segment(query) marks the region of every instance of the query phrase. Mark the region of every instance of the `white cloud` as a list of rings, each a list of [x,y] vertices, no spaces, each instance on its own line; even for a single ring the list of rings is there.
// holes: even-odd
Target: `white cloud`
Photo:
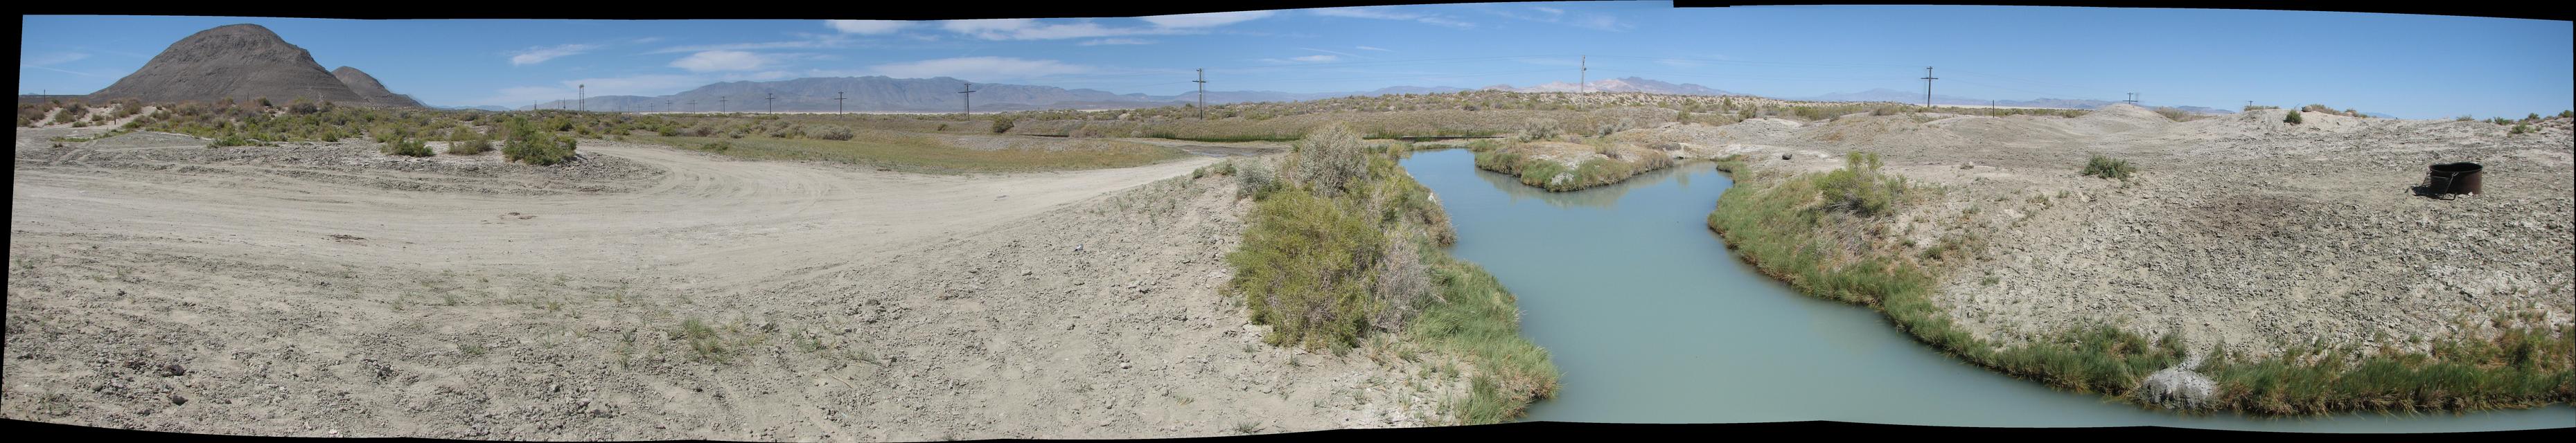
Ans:
[[[1622,32],[1633,29],[1635,25],[1619,21],[1617,17],[1605,14],[1580,13],[1570,14],[1562,9],[1542,7],[1534,7],[1533,9],[1544,14],[1531,14],[1509,10],[1490,8],[1478,8],[1485,12],[1498,16],[1519,20],[1544,23],[1561,24],[1592,29]]]
[[[1331,8],[1309,10],[1316,15],[1334,17],[1410,21],[1426,24],[1462,29],[1474,28],[1473,23],[1438,15],[1404,12],[1386,8],[1357,8]]]
[[[1308,48],[1298,48],[1298,49],[1310,51],[1319,52],[1341,56],[1356,57],[1354,58],[1361,57],[1354,54],[1320,49]]]
[[[726,50],[785,49],[828,49],[848,47],[857,42],[846,36],[835,34],[814,34],[798,33],[805,40],[766,42],[696,45],[667,47],[654,50],[646,53],[653,54]]]
[[[1388,52],[1394,52],[1393,50],[1387,49],[1368,46],[1357,46],[1356,49],[1375,51]]]
[[[587,85],[589,94],[593,96],[622,95],[665,95],[704,85],[710,82],[704,77],[693,75],[654,74],[623,77],[592,78],[563,81],[558,88],[568,92],[575,85]]]
[[[1185,29],[1155,27],[1151,28],[1125,28],[1109,27],[1088,21],[1069,23],[1043,23],[1033,19],[980,19],[976,20],[952,20],[943,22],[942,29],[986,40],[1045,40],[1106,37],[1136,35],[1156,35],[1196,33]]]
[[[22,53],[21,64],[29,66],[47,66],[75,61],[87,58],[89,54],[72,52],[56,52],[31,57]]]
[[[599,47],[598,45],[580,44],[565,44],[549,47],[534,47],[512,54],[510,61],[513,66],[536,64],[556,58],[584,53]]]
[[[1186,28],[1220,26],[1268,17],[1275,13],[1271,11],[1241,11],[1239,12],[1227,12],[1140,17],[1144,20],[1161,27],[1172,28]]]
[[[1150,44],[1153,42],[1147,40],[1126,38],[1111,38],[1107,39],[1092,40],[1079,43],[1082,46],[1113,45],[1135,45]]]
[[[900,78],[926,78],[943,76],[991,81],[1040,77],[1054,75],[1085,73],[1095,71],[1091,67],[1068,64],[1053,60],[1033,60],[1005,57],[982,56],[927,60],[876,65],[869,68],[878,75]]]
[[[875,35],[893,32],[910,26],[913,22],[903,21],[881,20],[826,20],[828,26],[842,33]]]
[[[773,65],[778,61],[774,57],[750,52],[723,50],[714,50],[695,53],[672,62],[669,66],[681,68],[694,72],[729,71],[754,71]]]
[[[1311,63],[1320,62],[1328,62],[1337,60],[1339,58],[1334,55],[1311,55],[1313,56],[1292,57],[1290,60],[1301,62],[1307,62]]]
[[[30,68],[46,70],[92,77],[105,77],[105,75],[80,72],[67,70],[45,66],[22,64],[21,68]]]

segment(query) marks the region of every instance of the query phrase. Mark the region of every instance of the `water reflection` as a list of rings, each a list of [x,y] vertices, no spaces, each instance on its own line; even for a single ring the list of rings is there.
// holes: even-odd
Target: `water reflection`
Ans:
[[[2323,419],[2261,419],[2230,414],[2198,417],[2145,409],[2093,395],[2064,392],[1969,365],[1913,341],[1872,310],[1801,295],[1743,265],[1705,225],[1705,216],[1731,182],[1707,163],[1685,165],[1600,188],[1558,193],[1528,187],[1509,177],[1475,169],[1469,151],[1418,152],[1400,165],[1437,194],[1460,235],[1452,254],[1483,266],[1516,295],[1523,310],[1522,332],[1548,350],[1563,374],[1557,397],[1533,405],[1527,420],[1641,423],[1710,423],[1819,420],[1948,426],[2031,427],[2152,426],[2307,432],[2439,432],[2576,427],[2576,410],[2563,405],[2531,410],[2407,416],[2355,414]]]

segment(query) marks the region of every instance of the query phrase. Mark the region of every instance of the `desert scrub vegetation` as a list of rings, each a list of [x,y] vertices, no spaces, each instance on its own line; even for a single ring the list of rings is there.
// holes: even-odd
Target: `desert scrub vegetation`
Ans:
[[[2127,179],[2137,170],[2126,160],[2109,157],[2094,153],[2088,160],[2081,172],[2083,175],[2099,177],[2107,179]]]
[[[1474,158],[1478,168],[1517,176],[1523,184],[1553,191],[1569,191],[1616,183],[1645,172],[1669,167],[1675,164],[1669,154],[1653,149],[1592,138],[1585,144],[1554,142],[1521,143],[1502,148],[1478,151]]]
[[[427,146],[425,142],[419,139],[405,138],[386,143],[380,148],[383,153],[391,155],[414,157],[428,157],[437,154]]]
[[[640,136],[634,140],[751,159],[772,160],[816,160],[868,165],[910,172],[939,173],[996,172],[1117,168],[1157,163],[1189,155],[1175,148],[1111,140],[1019,140],[1034,138],[971,135],[943,136],[859,128],[849,140],[778,138],[743,138],[684,136]],[[1001,149],[978,149],[951,143],[953,137],[982,137],[998,139],[1013,147]]]
[[[1895,177],[1877,177],[1867,158],[1847,157],[1846,166],[1834,172],[1797,174],[1738,171],[1736,185],[1723,193],[1707,222],[1741,258],[1808,295],[1869,307],[1884,313],[1896,327],[1918,341],[1967,362],[2062,389],[2109,396],[2144,405],[2152,402],[2140,387],[2147,374],[2182,363],[2194,350],[2183,345],[2178,329],[2151,336],[2104,323],[2086,322],[2010,345],[1976,337],[1952,322],[1947,312],[1933,302],[1933,287],[1982,248],[1981,240],[1945,241],[1937,249],[1968,252],[1909,254],[1902,238],[1884,233],[1894,214],[1906,212],[1924,193],[1907,190],[1892,191],[1887,210],[1861,211],[1834,190],[1868,182],[1874,187],[1911,188]],[[2217,382],[2212,396],[2199,403],[2205,408],[2263,415],[2309,415],[2361,410],[2404,411],[2529,407],[2576,399],[2576,372],[2568,357],[2576,354],[2576,328],[2549,325],[2532,316],[2519,322],[2495,319],[2492,338],[2471,334],[2437,344],[2430,353],[2409,354],[2385,347],[2375,351],[2349,346],[2292,345],[2287,353],[2259,358],[2231,354],[2223,343],[2200,352],[2207,357],[2195,370]],[[1855,177],[1836,185],[1835,173]]]
[[[1520,337],[1516,300],[1478,266],[1451,258],[1441,247],[1456,241],[1445,213],[1426,189],[1398,167],[1396,159],[1407,151],[1372,147],[1346,127],[1327,127],[1296,143],[1295,149],[1272,160],[1224,163],[1239,177],[1243,195],[1255,200],[1242,245],[1225,259],[1236,273],[1223,292],[1244,301],[1252,322],[1273,326],[1266,343],[1340,352],[1380,336],[1402,339],[1403,345],[1463,361],[1474,368],[1470,392],[1455,400],[1458,423],[1497,423],[1518,415],[1530,402],[1553,395],[1558,375],[1545,350]]]
[[[551,123],[522,118],[513,118],[508,124],[510,134],[500,151],[505,160],[543,166],[567,163],[577,158],[577,141],[572,137],[560,135],[555,131],[548,130]]]

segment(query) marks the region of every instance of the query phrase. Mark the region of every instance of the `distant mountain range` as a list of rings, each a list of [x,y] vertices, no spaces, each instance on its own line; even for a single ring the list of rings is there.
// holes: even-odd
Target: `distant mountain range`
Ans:
[[[964,109],[969,98],[959,93],[968,83],[956,78],[900,79],[880,76],[809,78],[773,81],[743,81],[716,83],[671,95],[655,96],[590,96],[585,103],[569,99],[540,103],[546,109],[565,109],[577,107],[605,111],[748,111],[815,112],[841,110],[856,112],[950,112]],[[1066,89],[1048,86],[976,83],[971,98],[975,112],[991,112],[1048,109],[1119,109],[1170,106],[1199,101],[1195,90],[1171,95],[1121,94],[1089,89]],[[1314,100],[1359,95],[1456,92],[1466,89],[1446,87],[1392,87],[1362,92],[1293,93],[1270,91],[1208,91],[1205,100],[1210,104]]]
[[[537,105],[549,109],[585,108],[600,111],[649,111],[818,112],[842,109],[853,112],[950,112],[964,109],[966,96],[958,93],[967,83],[955,78],[900,79],[880,76],[807,78],[773,81],[741,81],[717,83],[666,96],[592,96],[584,103],[564,99]],[[1196,104],[1200,97],[1195,90],[1168,95],[1122,94],[1090,89],[1066,89],[1049,86],[977,83],[972,99],[977,113],[1049,109],[1126,109]],[[1746,94],[1686,83],[1679,84],[1637,77],[1594,80],[1580,86],[1564,81],[1521,87],[1494,84],[1479,90],[1522,92],[1565,92],[1586,91],[1718,96]],[[1210,105],[1255,102],[1295,102],[1355,96],[1446,93],[1470,90],[1454,87],[1395,86],[1369,91],[1302,93],[1267,91],[1206,91],[1205,99]],[[2072,109],[2098,109],[2116,101],[2045,98],[2026,100],[1995,100],[1935,94],[1932,101],[1939,105],[1988,105]],[[1884,88],[1804,97],[1763,96],[1785,100],[1816,101],[1921,103],[1923,95]],[[2235,111],[2197,106],[2174,106],[2193,113],[2224,114]],[[465,108],[499,110],[511,108],[481,106]]]
[[[1937,94],[1930,96],[1934,105],[1990,105],[2012,107],[2027,107],[2073,109],[2096,109],[2120,101],[2044,98],[2028,100],[2002,100],[1984,99]],[[1836,93],[1804,97],[1772,97],[1785,100],[1814,101],[1832,101],[1922,103],[1925,97],[1921,92],[1909,92],[1880,88],[1858,92]],[[2189,112],[2209,114],[2230,114],[2236,112],[2232,110],[2195,106],[2168,106]]]

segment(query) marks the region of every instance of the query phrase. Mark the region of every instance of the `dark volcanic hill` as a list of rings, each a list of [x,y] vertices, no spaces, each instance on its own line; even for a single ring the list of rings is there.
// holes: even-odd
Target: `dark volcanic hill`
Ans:
[[[331,71],[332,75],[346,87],[367,101],[379,105],[405,107],[422,107],[423,105],[409,96],[393,93],[372,76],[353,67],[343,66]]]
[[[90,96],[94,100],[133,98],[154,102],[215,101],[223,98],[254,100],[265,97],[281,103],[301,96],[350,104],[373,104],[321,67],[305,49],[288,43],[267,28],[251,24],[233,24],[205,30],[181,39],[150,60],[144,67]]]

